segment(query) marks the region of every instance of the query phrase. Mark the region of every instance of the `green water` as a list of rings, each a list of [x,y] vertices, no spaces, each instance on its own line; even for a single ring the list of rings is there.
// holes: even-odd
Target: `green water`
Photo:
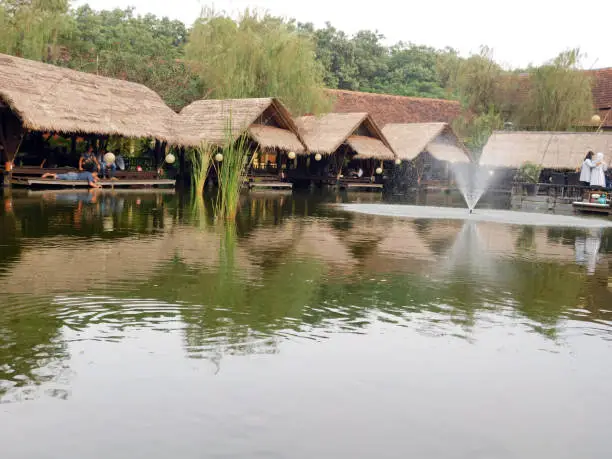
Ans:
[[[245,198],[235,227],[214,223],[210,201],[191,203],[174,194],[38,193],[4,195],[0,209],[0,457],[5,458],[524,458],[603,458],[612,451],[612,232],[440,220],[398,219],[341,212],[329,203],[380,201],[378,195],[325,195],[257,194]]]

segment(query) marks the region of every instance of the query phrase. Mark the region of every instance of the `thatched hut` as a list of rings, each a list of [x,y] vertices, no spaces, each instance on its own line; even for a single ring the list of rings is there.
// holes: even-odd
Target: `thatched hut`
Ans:
[[[251,99],[204,100],[194,102],[183,109],[177,119],[175,144],[184,147],[198,147],[202,145],[211,145],[221,148],[243,136],[247,136],[256,155],[253,159],[252,174],[257,175],[269,174],[278,175],[285,169],[292,166],[293,161],[289,159],[289,154],[302,155],[306,150],[304,142],[289,112],[277,98],[253,98]]]
[[[479,161],[481,165],[496,169],[506,170],[508,174],[514,173],[527,163],[531,163],[538,166],[542,169],[541,182],[550,182],[561,185],[566,184],[573,185],[578,183],[578,174],[574,172],[580,167],[588,151],[603,152],[609,158],[612,151],[612,133],[602,132],[598,133],[568,132],[497,131],[492,134],[484,148]]]
[[[416,180],[419,185],[422,181],[447,182],[451,179],[451,166],[471,163],[471,155],[465,146],[447,123],[411,123],[409,124],[388,124],[383,128],[383,132],[399,158],[403,162],[405,167],[410,166],[416,173]]]
[[[0,145],[4,162],[10,167],[24,135],[36,131],[70,134],[106,136],[114,135],[132,138],[151,138],[168,142],[173,136],[171,129],[176,115],[155,92],[142,85],[81,72],[7,55],[0,54]]]
[[[348,172],[361,169],[364,176],[354,177],[355,181],[376,182],[377,170],[385,169],[385,162],[390,165],[395,160],[396,156],[391,146],[380,129],[367,113],[331,113],[320,117],[310,116],[299,117],[295,120],[298,128],[304,139],[309,153],[308,161],[304,161],[301,171],[307,171],[306,177],[314,180],[349,181]]]

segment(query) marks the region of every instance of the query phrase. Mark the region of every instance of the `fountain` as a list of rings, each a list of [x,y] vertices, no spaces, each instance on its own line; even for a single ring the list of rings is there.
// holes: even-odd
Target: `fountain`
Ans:
[[[574,216],[503,210],[487,209],[483,211],[473,212],[484,194],[493,182],[495,175],[493,171],[473,163],[459,163],[452,166],[457,186],[466,202],[468,212],[461,208],[394,204],[342,204],[337,206],[343,210],[373,215],[419,219],[466,220],[477,222],[488,222],[515,225],[522,225],[552,227],[567,227],[593,229],[604,228],[612,228],[612,220],[607,219],[579,217]]]
[[[464,164],[458,163],[452,165],[453,171],[457,186],[462,194],[471,215],[482,197],[490,185],[494,177],[493,170],[488,170],[474,163]]]

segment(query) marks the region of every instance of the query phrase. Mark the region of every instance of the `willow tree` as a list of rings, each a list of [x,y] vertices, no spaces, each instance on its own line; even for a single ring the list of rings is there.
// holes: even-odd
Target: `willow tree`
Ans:
[[[69,0],[0,0],[0,50],[7,53],[30,59],[48,62],[55,62],[60,54],[60,46],[63,40],[71,31],[71,20],[68,14],[69,6]]]
[[[540,130],[561,131],[567,130],[583,124],[589,121],[593,113],[592,82],[588,74],[578,68],[581,55],[578,49],[564,52],[547,64],[529,70],[529,87],[527,95],[518,108],[517,119],[520,125]]]
[[[311,37],[297,30],[282,20],[268,15],[261,16],[247,10],[236,21],[224,15],[217,14],[211,10],[206,10],[196,22],[189,36],[185,51],[187,60],[203,81],[205,96],[217,98],[278,97],[296,114],[319,112],[326,109],[329,102],[323,91],[323,69],[315,57],[315,47]]]

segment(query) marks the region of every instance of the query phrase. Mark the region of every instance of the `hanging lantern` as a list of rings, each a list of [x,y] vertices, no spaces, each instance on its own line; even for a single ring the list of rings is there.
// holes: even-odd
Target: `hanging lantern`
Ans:
[[[103,158],[105,163],[110,164],[114,163],[116,158],[114,154],[111,152],[109,152],[105,154]]]
[[[599,125],[601,121],[601,117],[598,115],[596,114],[592,116],[591,121],[593,124],[598,125]]]
[[[165,162],[168,164],[173,164],[176,160],[176,158],[174,154],[170,153],[165,158]]]
[[[218,162],[222,162],[223,160],[223,154],[221,153],[217,153],[215,156],[215,161]]]
[[[381,167],[377,167],[375,172],[379,175],[383,173],[383,169]]]
[[[321,161],[322,157],[321,154],[317,153],[314,157],[315,161]]]
[[[395,165],[401,165],[401,161],[402,162],[400,158],[396,158],[398,159],[395,159]]]
[[[296,153],[292,151],[291,150],[288,154],[288,157],[290,160],[294,160],[296,157]]]

